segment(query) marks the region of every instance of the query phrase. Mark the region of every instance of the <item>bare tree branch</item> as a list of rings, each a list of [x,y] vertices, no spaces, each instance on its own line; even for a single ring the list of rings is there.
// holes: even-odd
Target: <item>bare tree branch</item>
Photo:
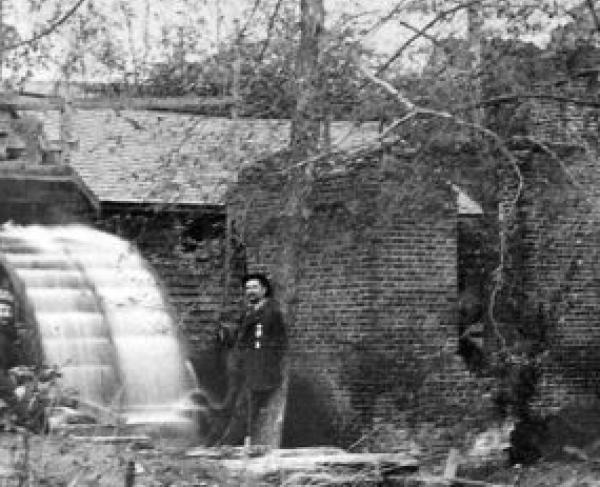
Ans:
[[[471,7],[473,5],[481,3],[482,0],[471,0],[471,1],[459,4],[452,8],[442,11],[422,28],[417,30],[414,35],[410,38],[396,50],[393,55],[377,69],[375,75],[378,76],[390,66],[395,60],[399,58],[406,49],[417,39],[425,36],[426,32],[439,22],[461,10]]]
[[[119,4],[119,8],[124,18],[125,24],[127,29],[128,45],[132,62],[134,67],[134,83],[137,89],[139,85],[140,69],[140,62],[136,52],[135,45],[135,39],[133,27],[131,18],[133,14],[132,11],[127,9],[125,2],[121,1]]]
[[[378,85],[382,87],[391,94],[409,111],[416,111],[417,107],[407,98],[403,95],[394,87],[386,81],[378,77],[372,73],[366,68],[361,64],[360,59],[355,59],[357,66],[362,73],[373,83]]]
[[[364,36],[368,35],[394,18],[401,11],[404,6],[402,3],[398,3],[392,10],[382,17],[375,23],[370,27],[362,32],[360,33]],[[399,19],[395,19],[395,22],[404,27],[426,38],[436,45],[439,43],[435,37],[423,32],[419,29],[413,25]]]
[[[439,45],[439,42],[437,38],[422,31],[416,27],[404,21],[398,20],[396,20],[397,23],[402,26],[420,35],[425,38],[431,42],[435,45]]]
[[[417,112],[411,111],[404,116],[398,119],[395,119],[389,126],[385,128],[379,136],[379,140],[382,140],[386,138],[388,134],[389,134],[398,127],[417,116]]]
[[[396,16],[405,6],[400,2],[393,7],[387,14],[381,17],[370,27],[363,32],[364,35],[368,35],[382,26]]]
[[[86,0],[77,0],[75,4],[61,17],[55,22],[46,27],[36,34],[34,34],[31,38],[9,45],[4,46],[4,51],[9,50],[32,44],[44,37],[45,37],[51,34],[66,22],[80,7]]]
[[[253,20],[257,10],[260,5],[261,1],[262,0],[255,0],[253,7],[246,21],[241,29],[238,34],[237,37],[236,43],[239,43],[245,34],[246,31],[251,21]]]
[[[597,14],[594,3],[594,0],[586,0],[586,3],[590,11],[594,21],[595,26],[597,31],[600,32],[600,20]]]
[[[150,6],[150,0],[145,0],[144,7],[144,18],[143,33],[142,37],[143,43],[142,66],[146,66],[150,49],[149,30]]]
[[[276,5],[271,16],[270,16],[267,28],[267,35],[264,41],[260,52],[257,58],[258,63],[262,62],[265,53],[270,43],[273,28],[278,14],[282,4],[282,0],[278,0]]]
[[[371,16],[379,12],[376,10],[366,10],[368,11],[363,11],[353,14],[349,14],[345,13],[335,24],[336,28],[341,30],[353,22],[361,18]]]

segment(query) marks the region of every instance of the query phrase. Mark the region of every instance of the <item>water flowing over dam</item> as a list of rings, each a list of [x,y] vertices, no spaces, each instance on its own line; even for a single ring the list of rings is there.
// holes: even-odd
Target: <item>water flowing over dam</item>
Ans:
[[[0,263],[9,274],[13,289],[30,325],[36,327],[44,365],[57,366],[63,377],[63,385],[75,389],[83,400],[123,413],[129,421],[144,423],[178,421],[177,405],[196,384],[193,373],[186,363],[181,341],[161,288],[155,276],[138,252],[131,244],[113,235],[80,225],[46,227],[40,226],[23,227],[7,224],[0,228]]]

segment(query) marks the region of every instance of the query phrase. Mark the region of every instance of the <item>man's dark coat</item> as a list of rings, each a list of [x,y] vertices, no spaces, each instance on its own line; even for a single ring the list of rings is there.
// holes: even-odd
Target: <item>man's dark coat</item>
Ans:
[[[268,299],[258,310],[249,309],[243,317],[235,335],[234,352],[237,357],[239,370],[244,376],[246,386],[255,391],[274,389],[281,384],[282,374],[282,361],[287,345],[287,337],[285,325],[280,311],[276,303],[272,299]]]

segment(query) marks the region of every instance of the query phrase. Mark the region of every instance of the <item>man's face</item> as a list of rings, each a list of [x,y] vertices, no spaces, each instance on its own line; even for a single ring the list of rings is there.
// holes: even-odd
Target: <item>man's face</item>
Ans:
[[[259,280],[255,279],[249,279],[245,284],[245,293],[247,300],[251,303],[256,303],[265,297],[266,291],[265,287],[261,284]]]

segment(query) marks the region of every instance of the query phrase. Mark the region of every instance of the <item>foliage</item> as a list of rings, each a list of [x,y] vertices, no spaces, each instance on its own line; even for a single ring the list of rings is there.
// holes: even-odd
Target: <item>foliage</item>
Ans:
[[[200,63],[181,63],[177,57],[170,59],[151,70],[141,89],[143,93],[158,96],[182,96],[190,94],[201,96],[231,95],[234,90],[234,78],[233,67],[239,54],[240,65],[239,90],[241,98],[241,112],[243,116],[263,118],[291,118],[295,107],[296,89],[294,81],[295,75],[296,42],[293,36],[289,36],[271,39],[266,52],[263,42],[243,41],[239,47],[226,46],[217,54],[208,57]],[[370,119],[378,117],[377,107],[367,101],[375,101],[371,90],[363,90],[364,80],[356,76],[354,66],[349,54],[353,48],[351,32],[331,32],[320,62],[324,80],[323,109],[332,119]],[[363,55],[373,54],[363,49]],[[372,98],[367,100],[370,93]]]
[[[40,368],[28,366],[19,366],[10,368],[8,382],[3,389],[3,400],[6,406],[2,412],[5,430],[11,431],[16,427],[22,427],[35,433],[45,432],[48,426],[47,417],[48,408],[58,405],[64,398],[59,385],[60,374],[56,369],[49,367]]]

